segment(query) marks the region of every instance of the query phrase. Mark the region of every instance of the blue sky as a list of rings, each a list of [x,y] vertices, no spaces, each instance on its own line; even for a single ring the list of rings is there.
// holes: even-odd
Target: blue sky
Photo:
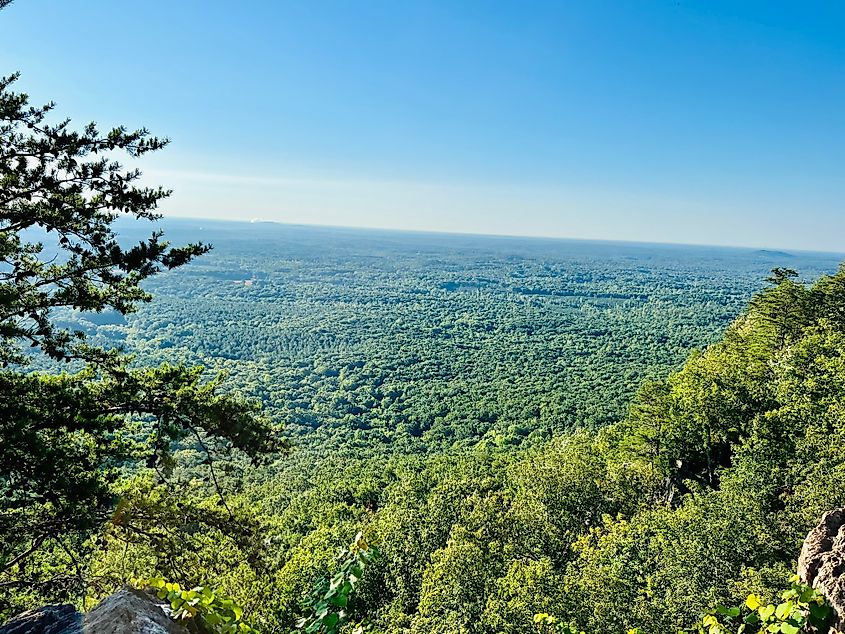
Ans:
[[[56,100],[59,112],[77,121],[142,125],[173,140],[168,150],[140,164],[150,181],[176,190],[163,212],[176,215],[429,230],[681,242],[845,251],[845,3],[720,1],[448,2],[279,2],[18,0],[0,13],[0,72],[22,71],[19,87],[37,101]]]

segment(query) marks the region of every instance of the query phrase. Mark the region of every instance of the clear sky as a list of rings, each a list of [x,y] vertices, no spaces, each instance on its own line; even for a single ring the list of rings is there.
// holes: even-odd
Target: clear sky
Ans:
[[[142,163],[149,180],[176,190],[163,212],[174,215],[447,231],[702,243],[845,251],[845,2],[587,0],[571,2],[453,0],[449,2],[374,1],[218,2],[211,0],[17,0],[0,14],[0,72],[22,71],[18,87],[38,102],[56,100],[59,111],[78,122],[141,124],[174,141],[166,151]]]

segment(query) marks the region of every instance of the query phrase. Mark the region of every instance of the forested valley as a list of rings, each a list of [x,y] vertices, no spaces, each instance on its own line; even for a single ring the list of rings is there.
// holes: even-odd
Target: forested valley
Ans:
[[[750,592],[773,598],[789,579],[801,540],[821,512],[844,501],[841,410],[845,376],[845,276],[833,255],[714,248],[395,233],[261,224],[168,221],[166,234],[178,242],[200,240],[214,244],[212,252],[147,284],[155,299],[124,319],[115,313],[59,312],[59,323],[83,328],[92,341],[105,346],[123,345],[142,364],[177,362],[225,372],[224,385],[258,402],[291,447],[256,469],[240,454],[214,456],[224,502],[204,478],[208,460],[200,443],[182,440],[164,473],[142,469],[118,483],[118,514],[90,541],[79,542],[76,565],[84,565],[92,598],[131,578],[159,577],[189,586],[210,581],[238,602],[257,631],[294,631],[313,584],[337,571],[338,554],[356,535],[376,553],[364,569],[340,631],[401,632],[533,632],[549,626],[535,623],[534,614],[552,614],[589,632],[668,632],[695,625],[708,607],[740,601]],[[70,564],[63,551],[52,551],[37,574]],[[25,605],[31,595],[17,595],[9,605]],[[801,269],[802,285],[785,266]],[[131,242],[133,226],[120,233]]]
[[[681,364],[690,351],[716,341],[775,267],[797,268],[807,281],[836,270],[838,259],[832,255],[698,247],[385,232],[363,230],[170,219],[165,225],[167,238],[178,244],[202,240],[215,248],[188,266],[152,278],[146,286],[156,299],[126,320],[114,313],[57,312],[60,323],[80,329],[104,345],[122,345],[145,362],[180,362],[226,373],[228,385],[258,400],[300,448],[355,454],[440,451],[449,448],[522,445],[548,440],[553,434],[583,428],[596,429],[624,418],[630,399],[644,380],[660,377]],[[128,225],[123,237],[129,242],[143,238],[142,227]]]

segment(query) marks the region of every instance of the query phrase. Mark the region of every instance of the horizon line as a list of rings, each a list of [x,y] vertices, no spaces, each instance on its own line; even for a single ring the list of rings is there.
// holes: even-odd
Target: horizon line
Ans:
[[[213,218],[209,217],[162,214],[162,220],[170,219],[175,220],[201,221],[244,224],[248,225],[271,224],[280,226],[367,231],[379,231],[391,233],[404,233],[430,235],[501,238],[602,243],[647,246],[663,246],[686,247],[732,249],[753,251],[778,252],[788,255],[792,253],[834,256],[845,259],[845,252],[819,250],[815,249],[800,249],[789,247],[735,245],[687,242],[631,240],[607,238],[596,238],[527,234],[492,233],[465,231],[450,231],[431,229],[407,229],[391,227],[290,222],[258,218],[247,220],[240,218]]]

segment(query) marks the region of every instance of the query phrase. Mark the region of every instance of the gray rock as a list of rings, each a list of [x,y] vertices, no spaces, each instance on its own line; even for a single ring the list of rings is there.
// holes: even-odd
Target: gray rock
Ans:
[[[830,511],[824,514],[819,523],[808,535],[804,542],[798,563],[798,575],[802,582],[815,588],[824,594],[835,613],[833,628],[839,632],[845,632],[845,508]]]
[[[181,624],[171,619],[165,610],[165,606],[149,593],[143,591],[125,587],[102,601],[84,616],[83,627],[85,634],[188,634],[188,630]]]
[[[82,615],[71,605],[50,605],[25,612],[13,618],[0,628],[0,634],[82,634]]]
[[[126,587],[106,598],[84,616],[79,613],[71,605],[47,606],[18,615],[0,628],[0,634],[197,634],[196,623],[190,623],[190,628],[171,619],[167,611],[167,606],[146,592]]]

